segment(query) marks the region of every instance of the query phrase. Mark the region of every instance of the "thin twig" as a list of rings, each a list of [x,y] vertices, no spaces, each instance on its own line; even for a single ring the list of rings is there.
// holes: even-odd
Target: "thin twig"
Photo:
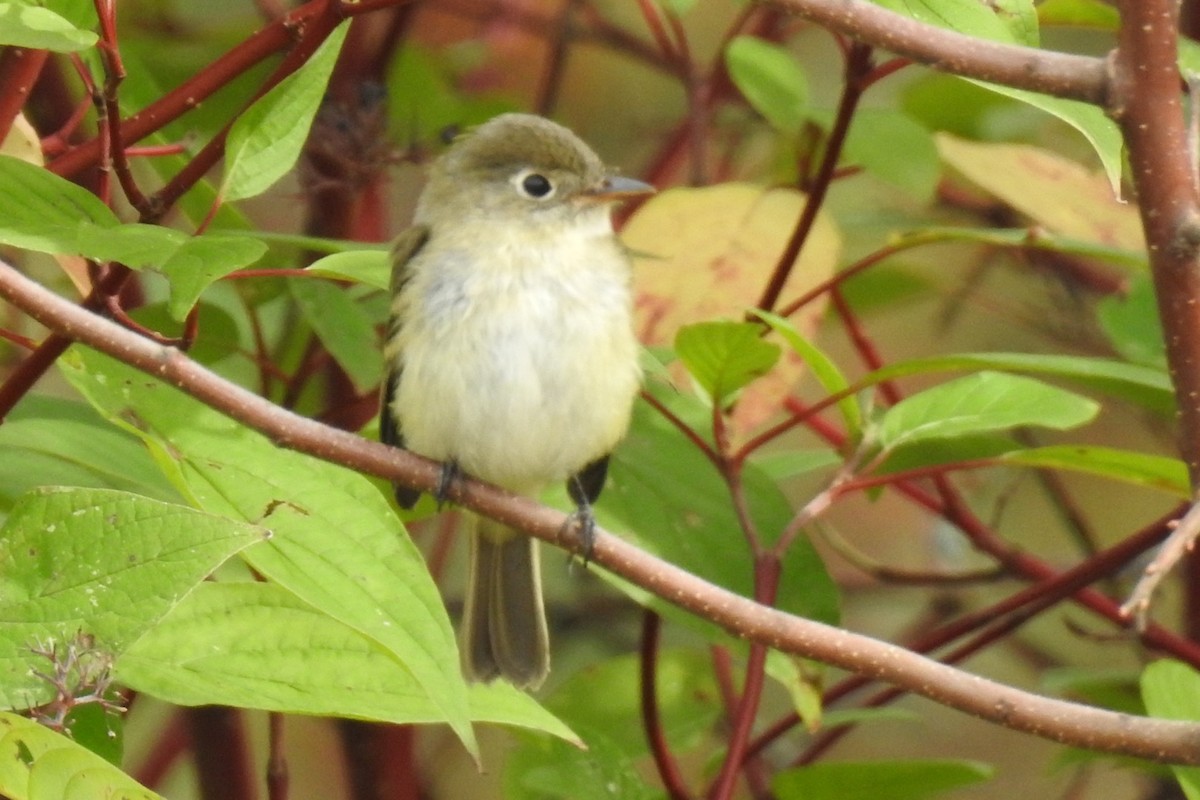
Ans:
[[[643,726],[655,765],[668,796],[672,800],[690,800],[691,796],[683,776],[667,743],[659,711],[657,692],[658,647],[660,638],[661,617],[649,607],[643,613],[640,666],[641,712]]]
[[[763,0],[767,5],[799,15],[826,28],[895,54],[906,57],[940,71],[1095,104],[1103,104],[1107,96],[1108,78],[1106,62],[1099,58],[1067,54],[987,40],[921,22],[886,9],[868,0]],[[1129,5],[1136,5],[1140,0],[1129,0]]]

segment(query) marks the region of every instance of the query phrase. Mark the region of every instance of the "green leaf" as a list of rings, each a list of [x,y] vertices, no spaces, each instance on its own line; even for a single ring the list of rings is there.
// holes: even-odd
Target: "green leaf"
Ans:
[[[730,78],[749,104],[771,124],[783,133],[793,135],[798,133],[806,119],[808,88],[805,74],[794,56],[779,46],[753,36],[743,35],[734,38],[726,48],[725,59]]]
[[[994,3],[982,3],[977,0],[875,0],[878,4],[926,23],[948,28],[970,35],[1003,42],[1036,46],[1038,39],[1036,10],[1031,0],[1004,0]],[[1120,192],[1122,139],[1114,122],[1097,106],[971,79],[963,79],[983,88],[1014,99],[1053,115],[1080,132],[1091,145],[1100,159],[1114,192]]]
[[[86,703],[76,705],[67,715],[64,723],[73,740],[117,767],[122,767],[124,752],[124,716],[109,710],[99,703]]]
[[[899,377],[936,372],[987,370],[1052,375],[1070,380],[1084,387],[1132,402],[1162,414],[1172,414],[1175,408],[1173,391],[1168,378],[1162,371],[1113,360],[1072,356],[1015,353],[970,353],[929,357],[894,363],[872,373],[855,387],[862,388]]]
[[[995,459],[1021,447],[1011,437],[990,433],[960,436],[952,439],[923,439],[900,446],[888,454],[886,459],[874,472],[878,474],[889,474],[936,465],[944,465],[983,460]]]
[[[161,796],[143,787],[115,766],[67,737],[26,718],[6,712],[0,712],[0,794],[11,800],[94,800],[99,797],[114,800],[164,800]]]
[[[1148,261],[1144,250],[1133,250],[1055,234],[1042,230],[1033,235],[1028,227],[1007,229],[934,226],[910,230],[895,239],[892,243],[906,248],[946,242],[964,241],[1005,248],[1029,248],[1076,255],[1113,264],[1131,271],[1145,272],[1148,268]]]
[[[1178,459],[1131,451],[1095,446],[1061,445],[1008,452],[1000,458],[1002,462],[1032,467],[1066,470],[1090,474],[1171,493],[1184,498],[1191,496],[1186,465]]]
[[[95,196],[83,188],[40,167],[9,156],[0,155],[0,243],[42,252],[57,253],[74,252],[79,229],[88,225],[104,228],[114,228],[120,223],[113,212]]]
[[[321,612],[279,586],[268,583],[205,583],[117,661],[116,677],[130,687],[180,705],[218,704],[288,713],[343,717],[406,724],[442,722],[445,715],[409,671],[384,654],[373,639]],[[469,699],[471,720],[501,723],[547,732],[575,742],[576,736],[526,694],[500,682],[491,687],[473,686]]]
[[[0,45],[5,45],[58,52],[77,52],[93,46],[98,40],[98,36],[90,31],[81,30],[59,14],[46,8],[15,3],[0,3]]]
[[[202,290],[217,278],[257,260],[268,249],[263,242],[243,236],[213,235],[190,236],[177,230],[146,224],[121,224],[113,212],[91,193],[47,170],[7,156],[0,156],[0,243],[49,254],[72,254],[103,261],[117,261],[135,269],[159,268],[171,281],[171,310],[178,320],[185,317]]]
[[[519,110],[508,101],[471,92],[460,87],[460,77],[446,48],[433,51],[413,43],[410,37],[391,62],[385,82],[390,90],[388,108],[390,129],[396,133],[398,139],[407,142],[436,143],[449,132],[458,132],[482,123],[501,113]]]
[[[797,477],[821,469],[842,463],[842,459],[835,451],[827,449],[804,449],[775,452],[756,452],[751,459],[754,465],[776,482]]]
[[[635,407],[631,433],[613,454],[609,483],[596,506],[597,519],[608,529],[653,552],[676,565],[743,596],[753,597],[753,564],[729,495],[729,488],[710,461],[658,414],[640,402]],[[790,613],[834,624],[838,616],[838,594],[819,556],[805,537],[796,540],[785,556],[777,606]],[[793,507],[771,477],[749,463],[743,471],[743,489],[751,502],[751,516],[764,540],[774,541],[792,519]],[[638,602],[653,607],[674,620],[718,637],[714,629],[637,588],[607,577]],[[699,412],[700,401],[692,396],[691,405]]]
[[[828,394],[833,395],[847,390],[850,385],[834,361],[797,331],[790,321],[773,313],[757,310],[753,313],[782,336],[795,353],[802,359]],[[860,435],[862,428],[862,413],[854,396],[847,396],[836,403],[851,438],[855,438]]]
[[[231,128],[226,149],[225,171],[221,194],[227,200],[245,199],[262,193],[288,172],[297,161],[324,93],[349,25],[347,21],[334,30],[303,67],[280,82],[239,116]]]
[[[46,669],[45,658],[31,653],[31,646],[63,645],[80,633],[93,639],[98,652],[116,656],[153,625],[226,558],[266,535],[262,528],[118,491],[45,487],[23,496],[13,509],[0,535],[0,618],[11,621],[0,628],[0,705],[22,709],[32,702],[45,702],[53,695],[49,685],[30,671]]]
[[[1033,0],[996,0],[991,4],[998,18],[1017,42],[1032,47],[1037,47],[1039,43],[1039,14]]]
[[[630,738],[628,729],[615,738],[599,731],[580,730],[585,745],[575,748],[557,739],[522,737],[525,744],[508,759],[502,796],[510,800],[657,800],[663,796],[648,784],[638,764],[625,754],[623,745]]]
[[[374,249],[334,253],[321,258],[307,267],[306,270],[320,276],[357,282],[385,291],[390,290],[390,279],[391,267],[390,258],[387,251]]]
[[[467,690],[460,671],[446,666],[458,663],[457,649],[448,617],[422,557],[378,489],[360,474],[275,446],[260,435],[228,419],[173,388],[154,381],[128,367],[88,350],[71,350],[59,362],[64,374],[105,416],[144,438],[162,467],[199,508],[269,526],[276,536],[242,554],[254,569],[330,617],[362,633],[413,674],[416,681],[470,750],[476,745],[468,721]]]
[[[971,0],[874,0],[876,4],[924,23],[954,30],[969,35],[992,40],[1013,43],[1021,43],[1014,32],[1024,29],[1024,23],[1015,27],[1008,25],[1011,15],[1002,12],[998,5],[1011,5],[1008,0],[995,4],[986,4]],[[1018,5],[1032,6],[1031,0],[1019,0]]]
[[[1139,688],[1139,672],[1127,667],[1115,667],[1103,668],[1093,664],[1088,666],[1072,667],[1067,666],[1052,668],[1043,673],[1041,683],[1045,691],[1054,695],[1082,701],[1087,704],[1128,714],[1144,716],[1148,713]]]
[[[1169,719],[1200,722],[1200,674],[1186,664],[1166,659],[1149,664],[1144,670],[1141,679],[1141,692],[1148,711],[1154,716]],[[1200,800],[1200,767],[1171,766],[1171,769],[1188,800]]]
[[[644,736],[630,737],[626,735],[631,728],[640,725],[642,715],[640,661],[638,655],[620,655],[599,660],[571,676],[545,700],[547,708],[568,723],[574,729],[600,735],[614,742],[626,758],[634,759],[649,755],[649,746]],[[663,648],[658,654],[655,664],[657,687],[656,700],[662,732],[672,749],[680,750],[699,745],[722,716],[719,689],[714,680],[708,655],[703,649]]]
[[[147,456],[145,449],[136,438],[113,428],[89,406],[80,402],[40,395],[27,395],[0,427],[0,495],[9,501],[0,504],[7,508],[17,496],[39,485],[66,483],[91,488],[106,488],[134,491],[156,499],[169,501],[179,499]],[[43,472],[31,461],[44,456],[50,468]],[[3,472],[6,467],[13,467],[10,473]],[[74,479],[65,482],[68,475]]]
[[[995,770],[988,765],[972,760],[939,760],[878,761],[864,762],[823,762],[779,773],[771,783],[780,800],[921,800],[938,796],[954,789],[988,780]]]
[[[1124,297],[1110,296],[1103,298],[1097,306],[1097,317],[1109,340],[1120,354],[1132,362],[1166,370],[1165,344],[1152,282],[1147,275],[1137,275],[1131,279],[1128,291]]]
[[[675,339],[676,354],[716,405],[724,405],[733,394],[756,378],[768,372],[779,359],[780,347],[762,340],[760,326],[749,323],[717,321],[696,323],[680,328]]]
[[[297,279],[288,281],[289,288],[306,320],[329,352],[350,378],[357,391],[363,393],[378,385],[382,377],[382,362],[378,341],[373,322],[360,305],[355,302],[343,288],[324,280]]]
[[[1116,9],[1101,0],[1044,0],[1036,8],[1041,25],[1056,25],[1089,27],[1107,31],[1115,31],[1119,26],[1120,18]]]
[[[951,438],[1032,425],[1060,429],[1075,427],[1091,420],[1099,412],[1099,404],[1092,400],[1027,377],[996,372],[984,371],[945,383],[906,398],[885,412],[879,426],[880,443],[888,449],[923,440]]]
[[[923,201],[931,200],[941,175],[941,167],[936,146],[930,131],[906,113],[882,109],[862,109],[856,112],[846,141],[844,160],[859,164],[877,178],[907,192],[917,199]]]
[[[174,319],[183,320],[195,305],[203,291],[216,280],[257,261],[268,249],[264,242],[241,236],[207,234],[188,238],[181,245],[160,268],[170,282],[169,312]]]

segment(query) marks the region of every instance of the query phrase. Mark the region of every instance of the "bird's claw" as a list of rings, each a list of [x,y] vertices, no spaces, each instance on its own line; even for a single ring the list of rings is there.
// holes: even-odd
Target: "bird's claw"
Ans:
[[[568,516],[561,530],[563,534],[574,528],[578,537],[583,564],[585,567],[590,560],[594,549],[597,524],[591,506],[587,504],[582,504]]]
[[[460,479],[462,474],[457,462],[450,460],[442,463],[439,478],[433,494],[439,512],[447,502],[456,484]]]

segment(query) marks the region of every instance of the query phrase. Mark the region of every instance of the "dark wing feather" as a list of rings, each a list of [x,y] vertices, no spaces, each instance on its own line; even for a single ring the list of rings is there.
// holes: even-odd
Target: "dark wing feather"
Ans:
[[[606,454],[590,463],[568,480],[567,485],[568,493],[577,506],[584,508],[596,502],[605,483],[610,455]]]
[[[380,440],[385,444],[401,448],[405,447],[404,437],[399,422],[391,412],[392,403],[403,368],[401,352],[388,360],[382,394],[380,426]],[[393,266],[391,278],[391,296],[395,298],[409,278],[411,260],[419,251],[429,238],[428,228],[424,226],[413,226],[399,236],[391,250]],[[412,508],[420,497],[420,491],[407,487],[397,485],[394,489],[397,502],[403,508]],[[399,333],[404,321],[393,316],[388,322],[388,343]]]

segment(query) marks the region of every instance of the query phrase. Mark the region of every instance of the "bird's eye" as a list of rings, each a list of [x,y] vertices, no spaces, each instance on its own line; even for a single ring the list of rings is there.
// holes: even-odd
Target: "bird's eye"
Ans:
[[[553,183],[544,175],[534,172],[522,172],[516,176],[514,182],[521,194],[533,199],[544,200],[553,195],[555,187]]]

